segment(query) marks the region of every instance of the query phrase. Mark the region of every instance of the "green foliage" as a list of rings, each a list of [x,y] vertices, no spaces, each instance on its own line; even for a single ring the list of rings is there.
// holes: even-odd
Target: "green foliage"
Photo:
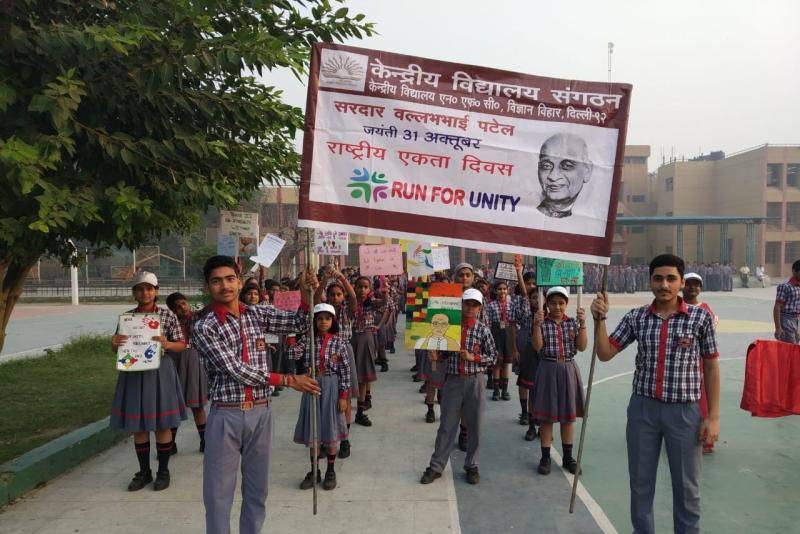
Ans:
[[[123,246],[132,248],[166,234],[187,234],[209,206],[229,207],[251,194],[260,184],[299,176],[299,157],[294,148],[294,136],[303,126],[302,110],[283,103],[280,90],[260,84],[251,73],[266,75],[274,68],[291,68],[299,78],[307,72],[313,42],[336,41],[373,34],[372,25],[332,0],[117,0],[17,0],[0,4],[0,157],[0,266],[49,253],[68,263],[72,250],[66,241],[71,238],[96,246]]]

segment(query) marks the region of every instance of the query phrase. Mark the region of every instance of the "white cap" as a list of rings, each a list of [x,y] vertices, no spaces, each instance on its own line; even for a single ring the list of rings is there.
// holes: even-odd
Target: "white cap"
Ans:
[[[568,290],[564,287],[560,286],[555,286],[550,288],[547,292],[546,297],[548,300],[551,295],[558,294],[562,295],[565,299],[569,300],[569,294]]]
[[[135,287],[140,284],[146,283],[155,287],[158,287],[158,281],[156,275],[150,272],[146,271],[139,271],[134,275],[134,279],[131,287]]]
[[[325,303],[320,303],[315,305],[313,309],[313,314],[316,315],[317,313],[324,312],[330,313],[334,318],[336,315],[334,307],[332,305]]]
[[[457,264],[453,272],[456,274],[462,269],[467,268],[471,270],[474,274],[474,268],[471,264],[464,262]]]
[[[474,300],[482,304],[483,302],[483,297],[482,293],[478,290],[473,288],[468,288],[470,289],[465,290],[462,296],[462,301],[467,300]]]
[[[699,274],[692,272],[690,273],[685,274],[684,279],[685,281],[692,280],[698,280],[702,286],[703,282],[702,278]]]

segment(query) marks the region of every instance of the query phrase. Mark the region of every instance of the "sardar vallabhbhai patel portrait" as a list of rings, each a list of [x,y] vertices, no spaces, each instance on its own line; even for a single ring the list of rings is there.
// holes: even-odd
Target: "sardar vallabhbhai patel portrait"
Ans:
[[[589,181],[593,168],[593,163],[589,160],[586,142],[578,135],[566,133],[551,135],[542,145],[539,156],[538,169],[538,176],[542,191],[541,201],[537,208],[540,212],[550,217],[559,218],[564,218],[572,215],[572,209],[585,183]]]

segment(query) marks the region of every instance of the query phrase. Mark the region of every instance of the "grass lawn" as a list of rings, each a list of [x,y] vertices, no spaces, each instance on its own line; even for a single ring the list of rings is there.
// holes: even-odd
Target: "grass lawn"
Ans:
[[[3,463],[58,437],[109,415],[115,385],[118,372],[115,368],[115,360],[108,337],[98,336],[86,336],[71,340],[60,349],[40,358],[14,361],[0,365],[0,405],[3,411],[0,421],[0,463]]]

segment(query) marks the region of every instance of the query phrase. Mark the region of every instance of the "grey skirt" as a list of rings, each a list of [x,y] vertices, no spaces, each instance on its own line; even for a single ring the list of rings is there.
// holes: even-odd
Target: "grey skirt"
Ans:
[[[294,442],[311,447],[313,443],[312,436],[311,415],[312,399],[317,405],[317,442],[323,446],[336,447],[341,440],[349,438],[344,413],[338,411],[338,402],[339,396],[338,379],[336,375],[317,377],[322,393],[318,396],[314,397],[304,393],[301,400],[300,409],[294,435]]]
[[[584,396],[580,371],[575,361],[571,360],[561,363],[550,360],[542,359],[539,362],[535,380],[533,408],[532,414],[536,420],[544,422],[574,422],[577,417],[584,417]]]
[[[192,408],[204,407],[208,398],[208,390],[207,375],[204,367],[200,360],[199,354],[194,348],[189,348],[176,355],[175,359],[178,377],[181,385],[181,391],[187,407]]]
[[[446,359],[448,354],[445,350],[439,354],[444,359],[437,361],[434,369],[433,363],[428,356],[429,351],[425,350],[415,349],[419,353],[418,362],[418,368],[419,378],[427,382],[434,387],[441,389],[444,384],[446,376],[446,367],[447,363]]]
[[[364,332],[360,333],[354,333],[351,342],[354,352],[356,367],[355,367],[358,383],[362,384],[376,381],[376,374],[375,361],[377,353],[375,334],[372,332]]]
[[[534,388],[540,357],[537,351],[533,347],[532,341],[530,339],[521,352],[518,373],[517,385],[526,388],[530,390]]]
[[[159,369],[148,371],[119,373],[112,405],[110,420],[110,427],[134,432],[153,431],[178,427],[181,421],[187,419],[186,407],[173,361],[170,357],[162,357]]]
[[[350,394],[351,398],[358,398],[359,394],[359,383],[356,370],[355,356],[354,352],[353,347],[348,341],[346,344],[347,351],[347,355],[351,372],[351,383]]]

